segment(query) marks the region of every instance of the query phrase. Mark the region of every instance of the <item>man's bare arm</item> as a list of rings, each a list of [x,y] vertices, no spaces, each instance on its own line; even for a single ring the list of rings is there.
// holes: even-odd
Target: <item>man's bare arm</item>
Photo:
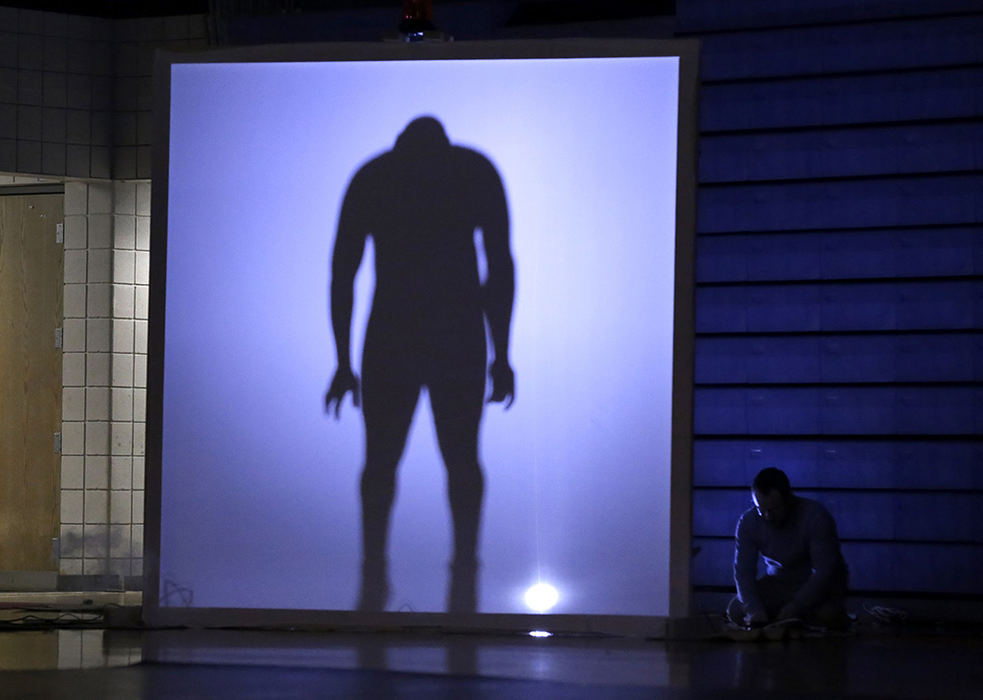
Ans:
[[[354,297],[354,282],[364,251],[367,227],[360,213],[365,208],[358,200],[357,174],[347,192],[339,219],[338,229],[332,256],[330,300],[332,326],[337,353],[337,368],[325,398],[326,410],[339,418],[341,405],[346,394],[352,392],[354,406],[360,406],[359,381],[352,368],[351,355],[351,325]]]
[[[488,321],[495,356],[489,370],[492,381],[492,392],[489,402],[504,402],[507,409],[513,403],[515,395],[514,374],[509,361],[510,331],[515,282],[514,262],[511,254],[508,210],[503,187],[497,174],[492,170],[495,185],[488,190],[491,205],[482,226],[482,234],[488,273],[482,292],[484,313]]]

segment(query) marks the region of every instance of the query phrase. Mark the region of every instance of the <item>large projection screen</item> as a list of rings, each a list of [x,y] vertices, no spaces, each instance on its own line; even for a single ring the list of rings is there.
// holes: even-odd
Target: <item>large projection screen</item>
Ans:
[[[416,619],[470,620],[546,614],[557,619],[634,619],[686,614],[689,594],[693,210],[696,47],[690,43],[626,40],[270,47],[162,57],[158,60],[152,223],[145,615],[154,624]]]

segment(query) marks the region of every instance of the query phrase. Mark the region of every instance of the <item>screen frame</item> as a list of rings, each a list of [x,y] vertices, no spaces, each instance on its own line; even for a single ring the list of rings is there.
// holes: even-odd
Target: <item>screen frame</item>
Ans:
[[[525,631],[544,628],[555,632],[624,634],[648,637],[665,637],[669,619],[689,616],[691,609],[692,472],[694,333],[694,282],[699,41],[693,40],[605,39],[501,40],[497,41],[404,43],[398,42],[279,45],[224,49],[195,53],[157,52],[154,75],[154,117],[151,216],[150,289],[148,336],[145,478],[145,527],[143,565],[143,618],[148,626],[190,626],[382,629],[421,627],[451,631]],[[170,132],[171,67],[178,64],[274,62],[603,58],[608,57],[678,57],[679,63],[677,154],[672,407],[670,485],[669,618],[644,615],[559,615],[541,614],[363,612],[344,610],[248,609],[234,608],[182,608],[160,605],[161,474],[167,233]]]

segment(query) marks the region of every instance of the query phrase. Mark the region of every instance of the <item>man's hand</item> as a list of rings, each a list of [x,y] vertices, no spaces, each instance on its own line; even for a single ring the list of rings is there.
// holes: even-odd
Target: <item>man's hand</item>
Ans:
[[[759,611],[752,611],[745,615],[744,621],[747,627],[761,627],[766,625],[769,621],[767,614],[763,611],[757,610]]]
[[[492,393],[488,400],[489,403],[496,402],[504,402],[506,410],[510,408],[515,398],[515,382],[514,373],[507,361],[495,360],[488,371],[492,381]]]
[[[325,397],[325,409],[328,414],[333,412],[336,419],[340,418],[340,409],[345,396],[348,392],[352,392],[353,404],[357,409],[360,405],[360,385],[358,377],[348,368],[339,368],[333,378]]]

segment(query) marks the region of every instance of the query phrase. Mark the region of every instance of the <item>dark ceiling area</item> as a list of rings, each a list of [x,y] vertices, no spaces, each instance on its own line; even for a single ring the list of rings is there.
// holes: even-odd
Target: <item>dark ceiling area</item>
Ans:
[[[402,0],[19,0],[6,0],[0,4],[9,7],[109,18],[128,18],[217,13],[226,16],[254,16],[377,10],[392,6],[394,14],[402,8]],[[441,5],[478,5],[495,6],[509,13],[508,26],[524,26],[620,20],[647,17],[666,17],[675,14],[675,0],[483,0],[476,2],[435,1],[435,11],[439,11]]]

